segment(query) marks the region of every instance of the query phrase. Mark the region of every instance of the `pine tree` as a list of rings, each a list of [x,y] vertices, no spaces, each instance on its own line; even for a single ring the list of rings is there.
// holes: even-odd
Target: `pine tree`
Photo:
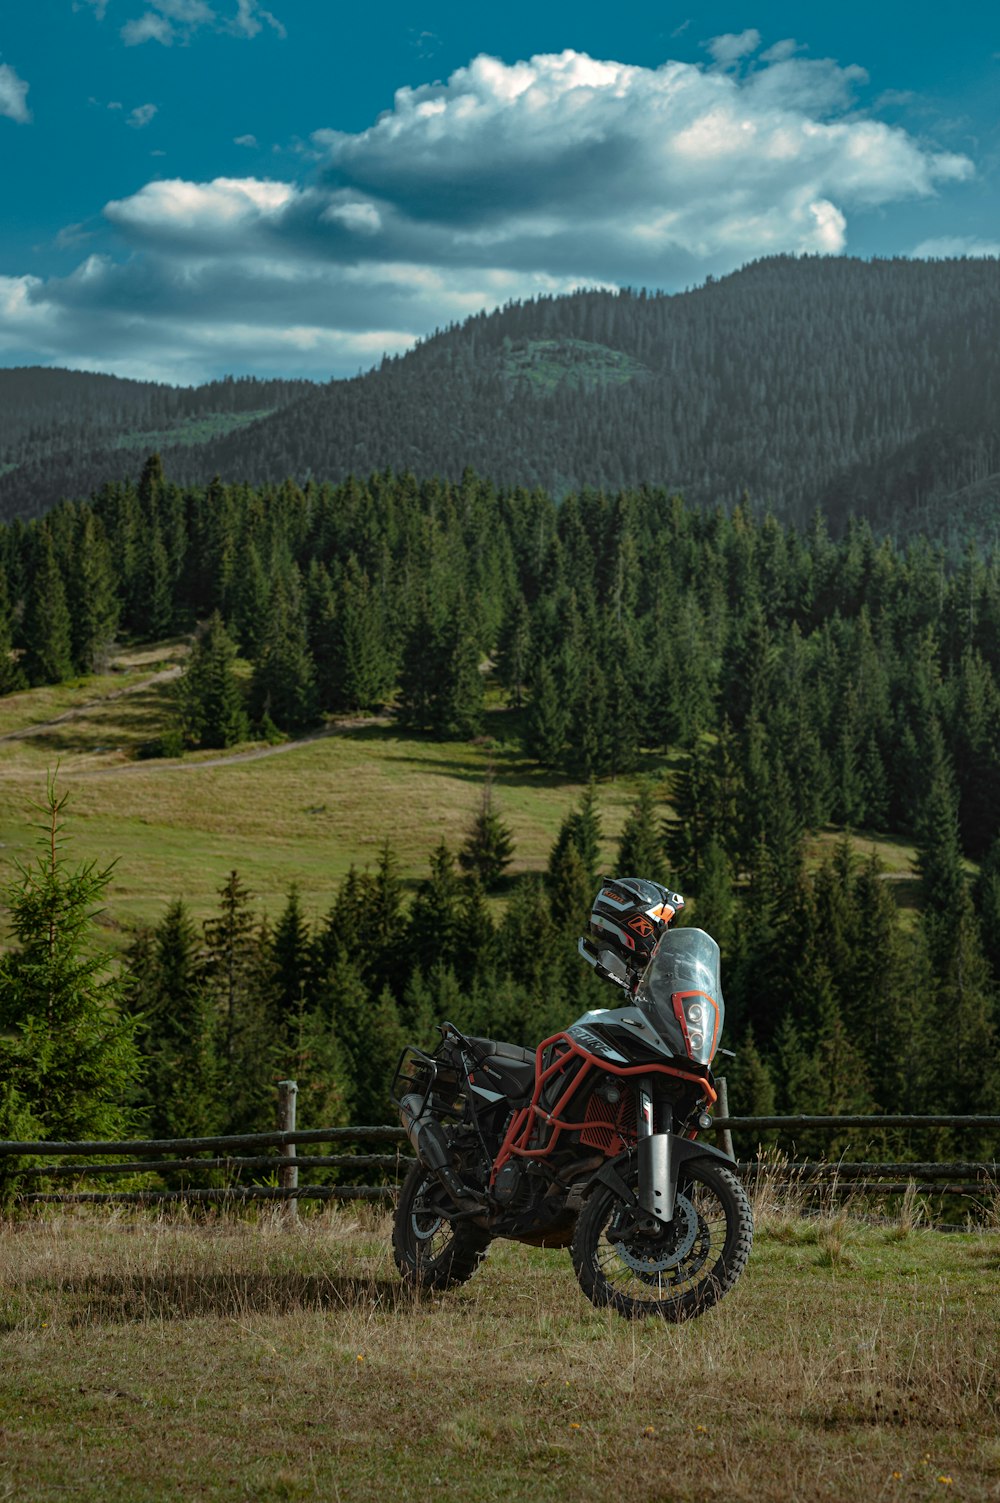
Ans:
[[[653,789],[647,779],[639,782],[637,798],[625,822],[617,853],[616,872],[624,876],[630,875],[662,883],[666,881],[666,861],[657,818]]]
[[[13,636],[12,632],[11,611],[6,572],[0,565],[0,696],[12,693],[26,685],[24,675],[12,655]]]
[[[48,527],[43,525],[36,535],[33,573],[21,633],[25,648],[21,665],[31,685],[62,682],[71,676],[73,669],[70,619],[64,582],[55,553],[52,536]]]
[[[467,873],[475,873],[488,891],[496,886],[512,859],[514,844],[510,827],[504,823],[494,805],[492,774],[488,774],[484,782],[479,805],[464,843],[458,854],[459,866]]]
[[[957,803],[950,773],[943,760],[939,760],[926,798],[918,812],[917,869],[920,878],[922,921],[932,962],[939,975],[946,970],[952,947],[955,921],[962,908],[966,885],[960,848]]]
[[[231,624],[243,656],[252,661],[259,656],[269,611],[270,585],[255,538],[248,536],[241,543],[231,592],[232,602]]]
[[[770,1116],[776,1113],[776,1093],[773,1075],[770,1066],[757,1046],[751,1027],[736,1049],[736,1060],[729,1063],[726,1071],[730,1111],[735,1115],[758,1116]],[[765,1130],[757,1135],[759,1144],[773,1142],[774,1134]]]
[[[580,935],[586,930],[588,916],[594,897],[594,882],[585,867],[578,848],[572,841],[567,841],[561,848],[555,847],[550,857],[547,875],[547,885],[553,921],[558,928]]]
[[[438,735],[466,739],[476,735],[481,730],[484,692],[479,653],[471,616],[464,602],[460,601],[446,623],[441,636],[439,653],[440,677],[433,705],[432,727]]]
[[[154,639],[168,634],[173,627],[174,609],[170,563],[159,524],[154,521],[146,524],[139,543],[138,586],[131,613],[132,624],[141,635]]]
[[[725,955],[728,951],[733,938],[736,901],[730,864],[719,841],[711,837],[705,846],[696,889],[693,894],[693,922],[711,934]]]
[[[309,726],[316,719],[314,669],[308,648],[304,618],[296,578],[291,570],[279,574],[273,583],[260,655],[254,667],[250,695],[250,711],[255,721],[264,722],[267,718],[282,730],[295,731]]]
[[[1000,1068],[997,1063],[997,998],[983,950],[969,892],[964,889],[954,912],[947,951],[926,935],[937,983],[936,1012],[939,1023],[933,1034],[934,1083],[938,1094],[937,1110],[958,1114],[967,1111],[971,1090],[978,1111],[993,1112],[1000,1103]]]
[[[525,751],[545,767],[556,768],[562,765],[568,734],[568,717],[565,704],[548,661],[543,658],[538,663],[533,678],[525,741]]]
[[[369,1042],[368,1034],[371,1005],[371,995],[356,965],[345,948],[340,947],[320,985],[320,1010],[333,1034],[342,1053],[344,1076],[350,1087],[350,1102],[352,1113],[358,1110],[358,1085],[366,1077]]]
[[[219,915],[205,921],[206,975],[219,1016],[219,1047],[227,1131],[254,1130],[267,1121],[271,1107],[271,1083],[276,1049],[267,1024],[266,1001],[266,944],[262,943],[250,904],[251,895],[234,870],[219,891]]]
[[[997,747],[1000,742],[1000,695],[989,667],[977,651],[967,648],[962,657],[955,693],[953,756],[959,800],[959,817],[963,849],[974,859],[982,859],[995,833],[1000,827],[1000,760],[997,756]]]
[[[525,683],[527,679],[531,646],[531,619],[529,609],[523,595],[519,591],[507,614],[500,636],[497,653],[497,675],[499,680],[510,693],[512,705],[519,710],[522,706]]]
[[[551,879],[567,847],[572,844],[579,856],[589,887],[596,887],[601,871],[600,851],[602,830],[595,783],[590,783],[581,798],[579,808],[573,811],[564,819],[549,858],[549,875]]]
[[[370,876],[366,873],[362,889],[363,912],[358,930],[372,992],[377,995],[387,988],[395,995],[401,995],[410,961],[405,940],[406,928],[404,913],[404,885],[399,873],[398,861],[387,838],[381,846],[375,872]]]
[[[392,685],[395,666],[388,651],[380,603],[366,574],[362,572],[352,556],[337,591],[333,623],[334,708],[347,710],[374,709],[382,705]]]
[[[269,956],[272,974],[268,994],[268,1014],[273,1036],[287,1048],[294,1044],[300,1028],[300,1014],[314,1005],[315,979],[312,972],[312,948],[308,924],[303,915],[297,887],[294,883],[289,891],[285,906],[269,938]]]
[[[337,706],[341,690],[341,675],[338,661],[339,637],[336,621],[337,605],[333,586],[327,570],[319,560],[315,558],[310,563],[306,587],[306,609],[308,644],[315,670],[317,704],[322,711],[331,711]]]
[[[205,981],[203,956],[199,953],[198,933],[182,901],[173,902],[147,942],[134,946],[130,952],[130,1010],[141,1020],[140,1045],[145,1062],[145,1074],[139,1099],[151,1137],[201,1136],[222,1130],[222,1105],[219,1098],[220,1073],[216,1047],[216,1016]]]
[[[112,873],[93,863],[67,868],[64,812],[68,795],[58,795],[54,779],[49,780],[39,823],[38,857],[32,866],[20,866],[3,894],[14,944],[0,959],[0,1035],[7,1035],[0,1057],[0,1096],[9,1115],[30,1116],[41,1136],[68,1140],[116,1137],[128,1126],[127,1102],[141,1069],[135,1038],[135,1021],[125,1008],[127,984],[119,969],[95,943],[94,917]]]
[[[399,695],[399,716],[402,725],[418,730],[426,730],[433,724],[441,669],[437,623],[426,599],[421,598],[405,641],[400,674]]]
[[[299,1012],[290,1072],[299,1085],[298,1120],[302,1128],[309,1128],[346,1125],[352,1121],[354,1093],[350,1064],[333,1022],[321,1006],[310,1010],[303,1007]]]
[[[580,989],[582,964],[575,956],[575,946],[568,946],[565,931],[559,931],[554,924],[544,888],[538,878],[532,875],[520,879],[516,884],[498,933],[498,942],[501,967],[526,1003],[526,1009],[517,1022],[511,1041],[533,1043],[567,1022],[566,975],[572,966],[575,1002]]]
[[[458,953],[461,921],[461,882],[455,871],[454,860],[446,844],[442,841],[431,854],[430,876],[420,883],[411,906],[407,931],[408,945],[413,966],[418,967],[426,977],[435,964],[451,965]]]
[[[220,614],[217,610],[197,635],[179,684],[178,694],[181,726],[186,744],[193,747],[225,748],[248,738],[249,728],[240,685],[233,671],[236,649],[225,628]]]
[[[385,988],[367,1011],[365,1046],[356,1059],[354,1088],[355,1092],[354,1108],[361,1122],[380,1125],[396,1115],[389,1093],[394,1072],[407,1039],[396,1004],[390,992]]]
[[[72,562],[67,583],[67,593],[71,616],[72,654],[77,670],[83,673],[102,671],[107,667],[118,626],[120,609],[110,547],[103,527],[88,506],[81,509]]]
[[[984,952],[990,965],[995,985],[1000,985],[1000,834],[994,840],[983,860],[975,886],[975,901],[980,921],[981,938]]]
[[[459,935],[455,958],[456,972],[466,990],[480,977],[491,975],[496,964],[496,929],[482,884],[475,873],[466,884],[459,913]]]

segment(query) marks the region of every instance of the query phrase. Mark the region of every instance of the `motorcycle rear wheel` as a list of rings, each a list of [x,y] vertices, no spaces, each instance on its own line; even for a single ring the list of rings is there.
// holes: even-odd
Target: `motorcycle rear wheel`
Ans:
[[[419,1163],[410,1169],[401,1187],[393,1228],[393,1251],[396,1264],[405,1282],[415,1288],[440,1291],[468,1281],[485,1256],[491,1238],[489,1233],[462,1220],[453,1223],[443,1211],[444,1193],[435,1178]]]
[[[583,1292],[596,1306],[612,1308],[627,1318],[660,1317],[675,1323],[704,1313],[733,1287],[747,1263],[753,1236],[752,1212],[742,1186],[728,1167],[707,1158],[684,1163],[680,1172],[673,1223],[650,1237],[638,1228],[633,1210],[609,1187],[598,1185],[581,1212],[571,1250],[573,1265]],[[634,1192],[637,1188],[637,1173],[625,1180]]]

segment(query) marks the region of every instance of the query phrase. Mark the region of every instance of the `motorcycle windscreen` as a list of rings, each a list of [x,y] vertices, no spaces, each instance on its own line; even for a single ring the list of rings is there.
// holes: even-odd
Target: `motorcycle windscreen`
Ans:
[[[666,931],[658,942],[640,982],[635,1001],[678,1055],[685,1055],[702,1064],[710,1064],[720,1041],[724,1019],[724,1004],[721,986],[719,946],[705,931],[694,927]]]

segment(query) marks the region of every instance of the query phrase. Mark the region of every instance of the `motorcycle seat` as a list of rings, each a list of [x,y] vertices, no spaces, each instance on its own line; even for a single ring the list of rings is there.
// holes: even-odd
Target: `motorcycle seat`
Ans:
[[[510,1097],[522,1097],[530,1094],[535,1078],[535,1052],[513,1044],[484,1038],[474,1037],[468,1041],[473,1045],[480,1064],[493,1078],[494,1083]]]

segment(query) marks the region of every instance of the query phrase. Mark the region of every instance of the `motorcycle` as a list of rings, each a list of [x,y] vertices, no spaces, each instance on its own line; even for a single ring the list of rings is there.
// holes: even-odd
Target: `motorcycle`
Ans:
[[[582,1291],[595,1304],[630,1318],[658,1316],[674,1322],[702,1314],[733,1288],[747,1262],[753,1235],[752,1212],[729,1155],[697,1138],[710,1127],[717,1095],[711,1064],[718,1049],[724,1017],[718,945],[700,928],[668,928],[684,899],[643,879],[619,878],[601,884],[579,952],[603,979],[625,990],[623,1005],[590,1011],[531,1051],[505,1042],[467,1035],[450,1023],[440,1024],[441,1042],[432,1054],[411,1046],[402,1053],[392,1092],[416,1159],[401,1188],[394,1222],[393,1255],[404,1281],[423,1290],[443,1290],[471,1278],[495,1238],[568,1249]]]

